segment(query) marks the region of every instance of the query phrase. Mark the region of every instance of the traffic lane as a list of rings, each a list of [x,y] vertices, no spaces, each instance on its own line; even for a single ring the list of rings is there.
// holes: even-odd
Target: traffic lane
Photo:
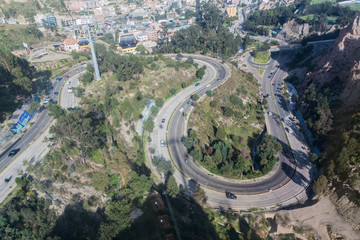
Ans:
[[[227,181],[223,181],[213,177],[209,174],[202,171],[196,171],[200,168],[193,162],[194,160],[189,159],[187,163],[183,159],[188,155],[186,149],[180,141],[180,135],[184,126],[185,122],[185,118],[183,117],[181,112],[177,111],[173,116],[172,121],[171,119],[168,135],[168,140],[169,148],[174,161],[179,168],[186,176],[203,185],[213,189],[221,190],[221,189],[230,191],[241,194],[248,193],[256,193],[265,192],[270,189],[274,189],[283,185],[286,180],[287,180],[289,175],[292,176],[293,174],[293,169],[285,169],[290,172],[284,174],[282,173],[283,169],[278,169],[278,172],[271,178],[264,182],[250,183],[232,183]],[[190,107],[184,103],[180,107],[184,109],[184,111],[188,111]],[[286,162],[283,158],[282,162]],[[281,154],[281,159],[283,157]]]
[[[158,115],[155,117],[154,122],[157,123],[161,121],[160,119],[165,118],[165,124],[159,124],[153,133],[152,138],[154,141],[152,147],[156,150],[156,154],[166,159],[170,159],[169,154],[164,147],[161,147],[160,140],[166,140],[166,124],[168,120],[171,116],[173,112],[178,106],[181,101],[183,101],[197,89],[200,88],[193,85],[179,93],[175,96],[167,101],[160,111]],[[202,81],[200,81],[202,85],[206,84],[208,80],[214,78],[216,74],[216,69],[209,67],[205,70],[205,74]]]
[[[0,159],[0,171],[3,171],[7,165],[17,158],[17,157],[21,155],[23,151],[31,142],[49,123],[51,119],[52,118],[48,115],[49,111],[45,108],[43,107],[40,111],[39,116],[37,116],[37,119],[33,124],[26,132],[22,137],[20,141],[17,143],[10,149],[9,149],[5,152],[4,153]],[[19,152],[13,157],[8,157],[9,152],[13,149],[18,149],[16,148],[20,148],[20,152]],[[62,85],[61,81],[54,84],[54,89],[58,91],[60,91]],[[72,74],[79,70],[84,69],[86,69],[84,67],[80,67],[68,72],[67,75]],[[65,73],[64,76],[66,75]]]
[[[15,159],[22,154],[23,151],[39,133],[45,126],[47,126],[51,119],[48,115],[48,110],[44,109],[41,114],[31,127],[31,128],[26,131],[26,132],[21,138],[12,148],[5,152],[1,158],[0,159],[0,171],[4,170],[8,164],[12,162]],[[20,147],[20,150],[15,156],[11,157],[8,156],[11,150],[16,149]]]

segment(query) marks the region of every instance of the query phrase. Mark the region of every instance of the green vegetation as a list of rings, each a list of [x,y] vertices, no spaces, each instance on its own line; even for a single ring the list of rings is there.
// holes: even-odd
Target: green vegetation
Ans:
[[[201,5],[200,9],[196,12],[196,25],[193,25],[186,29],[183,29],[175,33],[169,42],[167,27],[164,27],[162,33],[162,37],[158,42],[159,46],[156,52],[163,53],[171,53],[169,52],[177,53],[181,52],[192,53],[200,52],[203,54],[211,53],[216,55],[228,57],[237,53],[241,44],[242,46],[242,40],[238,35],[234,40],[233,34],[228,31],[226,27],[228,20],[226,15],[220,12],[220,10],[214,5],[210,3],[206,3]]]
[[[351,4],[349,8],[354,11],[360,11],[360,5],[358,4],[353,4],[352,6]]]
[[[257,52],[254,57],[254,61],[257,63],[266,63],[270,61],[270,55],[268,51],[263,51],[265,52]]]
[[[48,208],[52,202],[38,197],[38,193],[32,189],[31,183],[27,178],[23,179],[17,178],[16,181],[18,185],[18,189],[15,191],[14,196],[9,202],[0,209],[0,234],[2,239],[56,239],[54,238],[50,238],[50,234],[56,222],[56,216],[54,210]]]
[[[256,160],[259,165],[261,166],[261,170],[263,174],[266,174],[271,171],[275,164],[279,161],[278,157],[275,156],[278,152],[282,150],[282,145],[278,142],[277,142],[276,138],[270,135],[266,135],[263,140],[262,142],[257,148],[258,155],[256,156]]]
[[[258,103],[258,84],[252,76],[233,69],[231,77],[224,85],[213,91],[210,97],[206,98],[203,102],[199,103],[190,117],[188,135],[182,139],[184,145],[195,160],[199,161],[205,168],[216,174],[234,178],[242,178],[244,174],[248,178],[255,177],[262,174],[260,170],[254,170],[253,165],[254,163],[250,156],[250,151],[255,139],[261,130],[263,122],[263,113],[261,104]]]
[[[348,8],[333,5],[330,1],[324,1],[312,5],[308,0],[303,0],[285,7],[283,6],[268,10],[261,10],[254,11],[244,23],[244,28],[255,34],[264,35],[268,35],[271,30],[277,30],[285,23],[291,19],[295,19],[297,22],[302,23],[306,22],[310,24],[313,31],[325,32],[327,28],[326,23],[333,24],[338,24],[342,27],[346,26],[354,17],[354,12]],[[268,28],[273,25],[272,29]]]
[[[36,83],[31,80],[36,76],[35,69],[29,65],[27,61],[21,58],[14,56],[11,52],[7,50],[1,49],[0,52],[0,122],[3,122],[5,118],[11,114],[17,107],[21,106],[22,101],[24,101],[33,92],[33,88],[36,87]]]
[[[0,24],[0,45],[2,49],[7,49],[11,50],[21,48],[23,48],[23,43],[27,43],[29,46],[35,43],[39,43],[41,41],[48,41],[46,40],[55,41],[60,40],[56,37],[45,35],[39,30],[35,24],[23,25]]]

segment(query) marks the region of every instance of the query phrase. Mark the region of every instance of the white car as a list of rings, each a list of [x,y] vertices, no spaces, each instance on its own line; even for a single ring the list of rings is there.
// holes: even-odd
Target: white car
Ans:
[[[209,84],[207,85],[206,86],[206,87],[210,87],[212,85]]]
[[[165,141],[163,139],[160,141],[161,147],[165,147]]]
[[[68,87],[67,89],[68,93],[72,93],[73,92],[72,87]]]
[[[185,109],[181,108],[179,110],[180,112],[184,112],[182,111]]]
[[[268,112],[269,116],[272,116],[272,112],[270,111]]]
[[[71,82],[72,81],[67,81],[66,83],[68,86]]]

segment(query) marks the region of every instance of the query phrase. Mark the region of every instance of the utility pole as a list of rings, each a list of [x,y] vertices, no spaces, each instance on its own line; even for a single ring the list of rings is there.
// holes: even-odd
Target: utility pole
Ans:
[[[89,29],[89,25],[87,25],[87,31],[89,42],[90,47],[92,55],[94,70],[95,68],[96,79],[98,80],[102,79],[101,78],[99,70],[97,61],[95,52],[93,43]]]

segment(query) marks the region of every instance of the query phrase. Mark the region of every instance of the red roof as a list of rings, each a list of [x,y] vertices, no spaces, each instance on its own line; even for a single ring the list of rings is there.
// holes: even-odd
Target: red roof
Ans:
[[[65,39],[64,42],[64,44],[73,45],[71,44],[75,44],[78,42],[74,39]]]

